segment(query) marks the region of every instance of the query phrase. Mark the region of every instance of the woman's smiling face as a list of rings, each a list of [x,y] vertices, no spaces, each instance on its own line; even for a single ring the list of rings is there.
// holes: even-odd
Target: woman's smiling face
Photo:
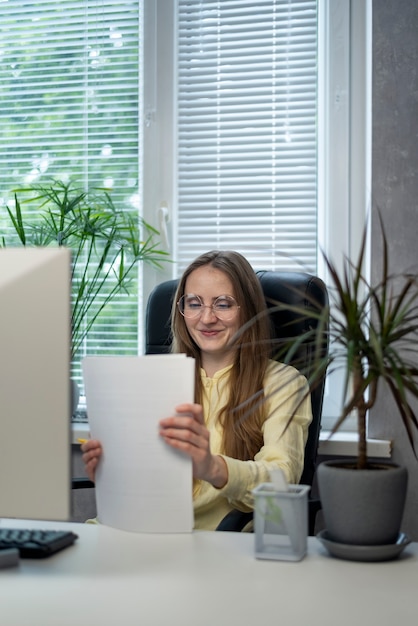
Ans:
[[[199,297],[205,306],[200,314],[195,318],[184,318],[188,331],[202,353],[202,364],[205,369],[205,362],[217,362],[219,369],[233,363],[235,349],[230,348],[231,339],[240,327],[240,317],[238,307],[231,319],[227,321],[219,319],[211,307],[214,301],[221,296],[235,296],[232,283],[228,276],[222,271],[209,265],[205,265],[193,271],[187,278],[185,286],[185,294],[193,294]]]

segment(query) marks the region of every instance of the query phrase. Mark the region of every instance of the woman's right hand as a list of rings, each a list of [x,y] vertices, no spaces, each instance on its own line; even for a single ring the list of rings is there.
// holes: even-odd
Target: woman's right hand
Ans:
[[[89,479],[94,482],[97,465],[103,452],[101,444],[98,440],[89,440],[81,445],[81,451],[83,452],[82,459],[84,463],[86,473]]]

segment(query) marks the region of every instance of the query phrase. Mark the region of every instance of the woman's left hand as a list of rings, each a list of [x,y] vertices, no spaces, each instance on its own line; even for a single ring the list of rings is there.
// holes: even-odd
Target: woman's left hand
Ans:
[[[205,480],[217,488],[222,488],[228,480],[228,472],[226,463],[221,456],[212,454],[210,448],[210,434],[204,422],[202,406],[197,404],[184,404],[176,407],[176,415],[160,421],[160,434],[168,445],[185,453],[191,457],[193,466],[193,478]]]

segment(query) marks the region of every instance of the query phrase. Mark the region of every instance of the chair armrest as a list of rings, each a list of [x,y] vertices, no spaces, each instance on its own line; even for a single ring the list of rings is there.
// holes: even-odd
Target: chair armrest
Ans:
[[[72,489],[76,489],[93,488],[95,487],[95,483],[89,480],[88,478],[84,477],[74,477],[76,478],[72,478]]]
[[[237,510],[232,510],[224,517],[218,525],[216,529],[218,531],[222,531],[241,532],[244,528],[253,518],[253,512],[244,512]]]

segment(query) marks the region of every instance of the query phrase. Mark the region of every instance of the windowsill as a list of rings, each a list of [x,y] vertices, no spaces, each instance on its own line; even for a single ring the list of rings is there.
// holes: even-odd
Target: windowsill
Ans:
[[[71,443],[74,444],[80,445],[79,439],[88,439],[90,435],[89,424],[86,422],[73,422],[71,426]]]
[[[318,455],[323,456],[357,456],[357,451],[358,435],[354,432],[338,432],[331,436],[329,431],[321,431],[320,437],[320,441],[318,449]],[[368,457],[389,458],[391,457],[392,442],[388,440],[367,439]]]
[[[356,433],[352,432],[340,432],[336,433],[330,437],[330,431],[321,431],[318,452],[319,455],[332,456],[356,456],[357,452],[357,444],[358,438]],[[392,443],[388,440],[384,440],[368,439],[368,453],[370,457],[390,458]],[[73,444],[79,444],[78,439],[85,439],[89,437],[89,427],[88,423],[78,422],[72,423],[72,436],[71,440]]]

